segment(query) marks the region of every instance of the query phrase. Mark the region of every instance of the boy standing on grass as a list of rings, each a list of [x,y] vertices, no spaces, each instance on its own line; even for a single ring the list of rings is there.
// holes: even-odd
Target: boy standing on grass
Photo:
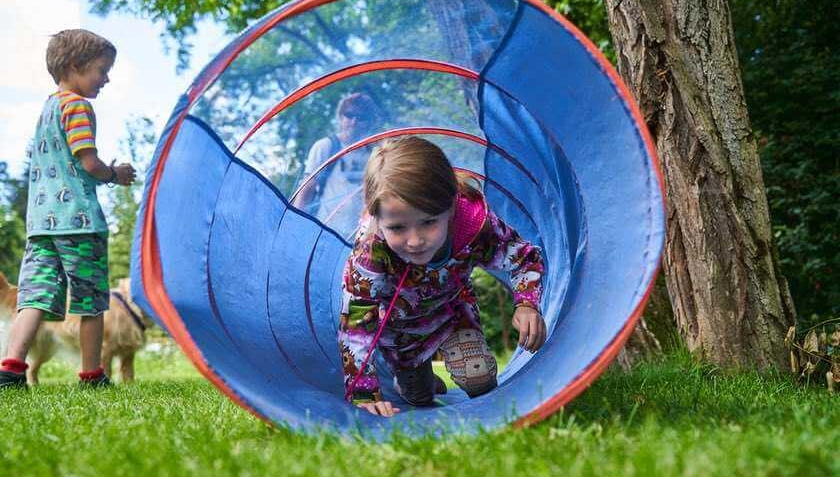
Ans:
[[[95,98],[103,86],[109,82],[108,73],[115,61],[116,49],[109,41],[86,30],[63,30],[51,38],[46,52],[47,68],[59,89],[48,97],[38,120],[32,147],[28,152],[30,167],[26,228],[27,241],[21,267],[17,303],[18,314],[10,330],[7,357],[0,362],[0,389],[10,387],[26,387],[26,356],[42,320],[64,320],[67,286],[70,292],[69,312],[82,316],[79,333],[82,363],[80,384],[102,386],[111,384],[101,365],[101,350],[103,334],[103,313],[108,309],[109,299],[107,240],[108,227],[96,194],[96,186],[104,183],[131,185],[136,173],[131,165],[108,166],[99,159],[95,145],[95,117],[91,104],[84,98]]]

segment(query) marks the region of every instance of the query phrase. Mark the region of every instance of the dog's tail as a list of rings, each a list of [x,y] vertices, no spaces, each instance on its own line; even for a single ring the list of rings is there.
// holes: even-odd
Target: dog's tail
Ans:
[[[9,288],[9,284],[5,275],[1,272],[0,273],[0,289],[7,289]]]

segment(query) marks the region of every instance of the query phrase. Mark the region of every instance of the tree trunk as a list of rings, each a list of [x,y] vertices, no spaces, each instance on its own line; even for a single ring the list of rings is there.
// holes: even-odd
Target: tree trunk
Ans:
[[[667,200],[667,231],[664,261],[665,275],[676,322],[690,350],[723,367],[750,367],[787,369],[784,336],[794,317],[793,303],[773,251],[768,209],[757,149],[749,124],[727,2],[723,0],[607,0],[607,13],[617,55],[619,71],[636,99],[652,134],[664,171]]]
[[[634,365],[661,352],[661,347],[657,339],[654,335],[648,328],[644,317],[642,317],[633,331],[625,345],[620,351],[615,361],[621,369],[626,372],[630,371]]]

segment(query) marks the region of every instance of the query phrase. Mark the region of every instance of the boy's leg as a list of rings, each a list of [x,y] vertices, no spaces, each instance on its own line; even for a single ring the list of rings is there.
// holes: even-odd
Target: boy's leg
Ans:
[[[82,364],[82,370],[96,370],[102,367],[101,359],[101,355],[103,336],[103,314],[95,316],[82,316],[80,326],[79,334]]]
[[[39,309],[31,308],[24,308],[19,311],[10,328],[6,358],[8,358],[24,361],[33,342],[39,328],[41,322],[44,316],[44,311]]]
[[[7,350],[8,356],[0,362],[0,386],[7,384],[15,384],[25,383],[25,372],[27,367],[25,360],[42,320],[47,319],[63,319],[65,310],[66,290],[66,282],[63,269],[57,253],[50,237],[38,236],[28,238],[21,266],[17,300],[18,314],[10,329]]]
[[[27,382],[26,371],[28,366],[25,361],[28,352],[34,340],[42,319],[44,312],[38,309],[27,308],[20,310],[10,329],[7,351],[7,357],[0,361],[0,388],[25,387]]]
[[[471,328],[457,329],[440,347],[443,353],[446,367],[455,383],[461,388],[472,398],[486,393],[493,389],[497,386],[497,364],[495,358],[486,343],[485,337],[481,331]]]
[[[81,234],[56,237],[55,243],[68,278],[70,288],[69,313],[82,315],[79,333],[82,362],[82,370],[79,374],[82,383],[101,384],[108,384],[101,365],[101,354],[103,334],[103,314],[109,307],[109,297],[107,241],[107,234]]]

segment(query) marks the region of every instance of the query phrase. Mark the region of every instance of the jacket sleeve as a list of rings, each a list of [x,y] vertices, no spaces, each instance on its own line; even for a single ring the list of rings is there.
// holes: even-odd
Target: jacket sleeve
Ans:
[[[379,379],[373,365],[373,355],[351,391],[350,387],[361,369],[363,361],[371,349],[376,332],[380,323],[380,318],[383,312],[380,297],[385,292],[386,276],[384,268],[372,258],[370,243],[360,239],[349,257],[344,270],[338,339],[343,368],[345,391],[353,403],[376,401],[381,400]]]
[[[523,239],[516,231],[505,223],[494,214],[488,211],[487,219],[475,240],[473,251],[475,255],[477,265],[488,270],[496,270],[510,272],[510,281],[515,306],[527,306],[533,308],[539,312],[542,293],[542,276],[544,272],[543,260],[540,248]]]

